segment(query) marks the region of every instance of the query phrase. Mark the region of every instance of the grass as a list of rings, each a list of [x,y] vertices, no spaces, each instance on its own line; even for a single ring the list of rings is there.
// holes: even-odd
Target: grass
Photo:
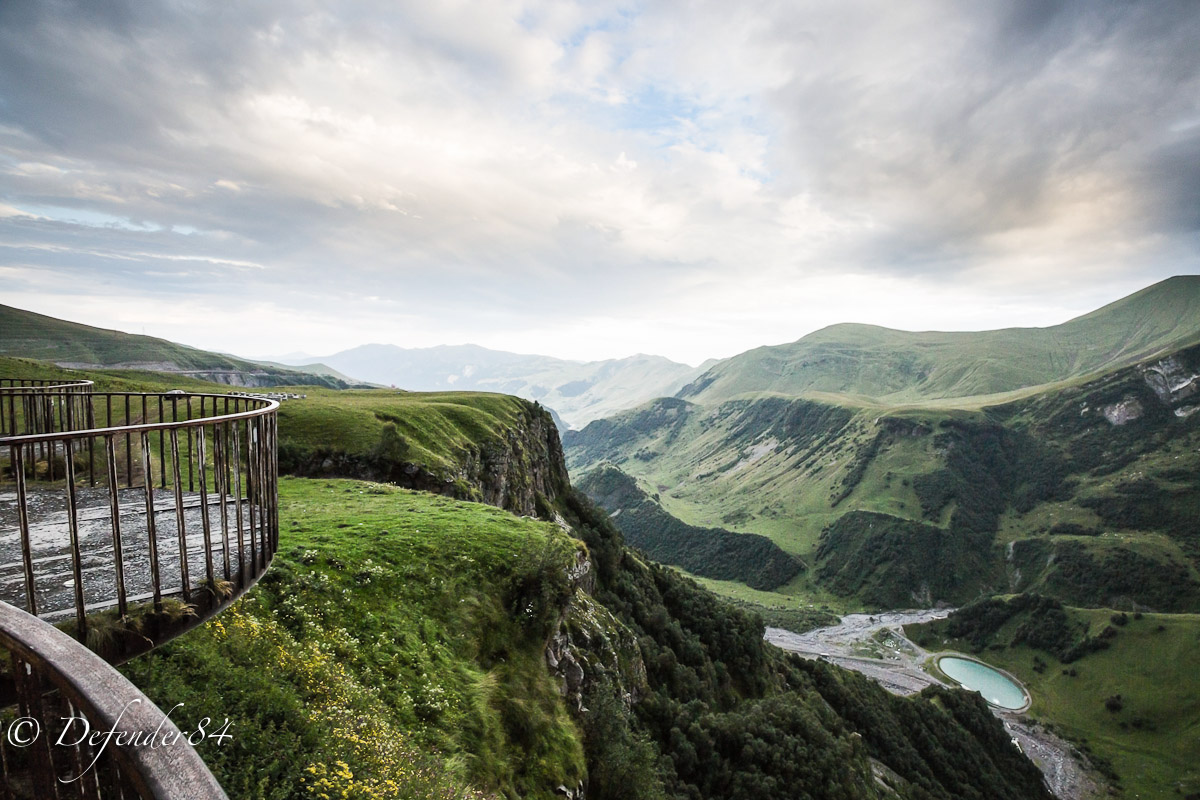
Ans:
[[[1068,665],[1048,653],[1025,646],[1006,646],[1014,624],[1001,629],[980,658],[1013,674],[1024,683],[1034,700],[1029,713],[1097,756],[1102,765],[1107,761],[1118,776],[1125,798],[1189,795],[1200,790],[1200,686],[1196,679],[1196,653],[1200,651],[1200,614],[1145,614],[1138,617],[1129,615],[1127,624],[1117,627],[1109,648],[1089,654]],[[969,642],[943,637],[944,622],[906,627],[906,634],[931,650],[973,651]],[[1111,624],[1112,610],[1067,608],[1072,621],[1087,624],[1094,635]],[[1120,710],[1109,710],[1105,701],[1120,695]]]
[[[359,456],[370,456],[380,448],[386,426],[390,424],[401,438],[405,460],[424,464],[432,468],[457,468],[461,453],[486,441],[500,439],[525,411],[525,402],[511,396],[485,393],[410,393],[387,389],[369,390],[334,390],[305,388],[306,400],[284,402],[279,410],[281,448],[293,446],[309,450],[321,448]]]
[[[201,754],[233,797],[282,798],[311,794],[353,798],[498,795],[550,798],[559,784],[573,786],[585,776],[580,736],[544,664],[543,647],[559,612],[553,597],[521,594],[523,585],[562,587],[580,545],[551,524],[515,517],[492,507],[370,483],[286,478],[280,480],[281,547],[261,583],[224,615],[124,667],[125,673],[163,707],[185,703],[176,716],[193,728],[201,716],[232,719],[233,741],[220,747],[201,745]]]
[[[766,624],[800,632],[797,628],[789,627],[790,624],[808,624],[813,621],[819,621],[823,624],[834,624],[827,621],[841,615],[866,610],[861,605],[829,593],[812,584],[811,580],[805,575],[798,576],[787,584],[772,591],[762,591],[751,588],[740,582],[716,580],[695,575],[684,570],[678,570],[714,593],[762,615]],[[789,624],[777,624],[772,619],[782,622],[788,620]]]

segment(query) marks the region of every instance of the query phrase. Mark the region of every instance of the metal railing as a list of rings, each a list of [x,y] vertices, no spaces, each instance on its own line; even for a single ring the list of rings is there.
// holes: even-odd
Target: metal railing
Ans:
[[[223,799],[227,797],[194,750],[168,717],[110,666],[206,620],[254,584],[268,566],[278,545],[276,401],[254,397],[172,392],[160,394],[96,392],[91,382],[0,378],[0,647],[12,660],[0,658],[0,800],[62,800],[66,798]],[[75,639],[47,623],[73,616]],[[164,608],[170,597],[181,599],[175,614]],[[131,636],[110,653],[104,642]]]
[[[175,595],[201,611],[219,606],[245,591],[265,570],[278,544],[276,435],[276,402],[260,398],[207,394],[94,392],[90,383],[31,385],[0,385],[0,552],[0,598],[47,619],[74,614],[78,636],[87,636],[89,613],[112,607],[123,620],[134,603],[148,602],[161,613],[164,597]]]
[[[0,685],[16,702],[14,711],[0,714],[0,796],[6,800],[86,800],[138,798],[150,800],[226,800],[226,795],[190,743],[197,734],[184,735],[158,707],[101,658],[56,628],[10,605],[0,602],[0,649],[11,652],[11,672]]]

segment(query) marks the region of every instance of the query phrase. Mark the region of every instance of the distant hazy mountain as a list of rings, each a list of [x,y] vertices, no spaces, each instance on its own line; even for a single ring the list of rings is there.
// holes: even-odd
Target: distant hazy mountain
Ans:
[[[234,386],[257,387],[285,385],[319,385],[344,389],[351,381],[326,369],[286,367],[250,361],[232,356],[197,349],[158,338],[99,328],[63,320],[0,304],[0,354],[49,361],[64,367],[82,369],[95,368],[140,369],[179,374]]]
[[[832,325],[789,344],[752,349],[715,365],[676,395],[708,406],[742,395],[780,394],[790,396],[833,394],[896,405],[946,398],[996,394],[1082,376],[1135,363],[1150,356],[1200,341],[1200,275],[1174,277],[1063,324],[1045,328],[1016,328],[978,332],[911,332],[858,324]]]
[[[320,358],[321,363],[360,379],[416,391],[461,390],[505,393],[537,401],[554,410],[570,427],[581,427],[592,420],[637,405],[654,397],[673,394],[714,362],[710,362],[695,368],[658,356],[638,354],[627,358],[589,362],[570,361],[539,355],[517,354],[468,345],[407,349],[392,345],[369,344]]]

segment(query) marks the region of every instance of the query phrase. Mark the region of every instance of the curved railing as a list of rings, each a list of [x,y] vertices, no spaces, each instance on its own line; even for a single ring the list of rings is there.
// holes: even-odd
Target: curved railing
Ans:
[[[82,379],[69,380],[60,378],[52,379],[22,378],[0,378],[0,392],[15,389],[26,389],[30,388],[45,389],[56,389],[84,391],[90,391],[94,385],[93,381]]]
[[[12,652],[11,699],[16,701],[16,713],[0,716],[0,767],[0,798],[47,800],[58,798],[142,798],[146,800],[226,800],[226,795],[191,745],[219,730],[182,732],[158,707],[101,658],[49,624],[0,601],[0,649]]]
[[[0,436],[28,435],[90,426],[85,396],[93,390],[94,383],[89,380],[39,379],[27,378],[0,378]]]
[[[91,382],[0,378],[0,649],[12,657],[0,660],[0,799],[138,797],[148,800],[225,799],[224,793],[191,746],[197,733],[184,738],[167,716],[110,666],[206,620],[246,590],[264,573],[278,545],[276,401],[256,397],[172,392],[160,394],[96,392]],[[77,641],[46,622],[73,616]]]
[[[90,384],[0,387],[0,476],[10,488],[0,491],[0,598],[50,620],[74,614],[78,635],[85,638],[91,613],[112,608],[123,621],[138,602],[147,602],[151,613],[163,613],[164,597],[177,596],[187,605],[189,617],[197,620],[248,589],[265,570],[277,546],[276,401],[252,397],[172,392],[162,394],[94,392]]]

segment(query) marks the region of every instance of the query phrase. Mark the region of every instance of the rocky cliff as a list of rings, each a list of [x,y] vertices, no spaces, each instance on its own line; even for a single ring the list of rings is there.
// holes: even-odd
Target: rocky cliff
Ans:
[[[521,407],[512,422],[501,424],[495,434],[446,449],[452,464],[435,464],[414,458],[393,425],[390,432],[394,444],[388,444],[389,430],[373,450],[356,452],[327,447],[295,447],[286,442],[286,428],[280,447],[280,471],[303,477],[346,477],[385,483],[493,505],[519,515],[551,518],[550,509],[570,485],[557,427],[548,411],[538,404],[514,399]]]

